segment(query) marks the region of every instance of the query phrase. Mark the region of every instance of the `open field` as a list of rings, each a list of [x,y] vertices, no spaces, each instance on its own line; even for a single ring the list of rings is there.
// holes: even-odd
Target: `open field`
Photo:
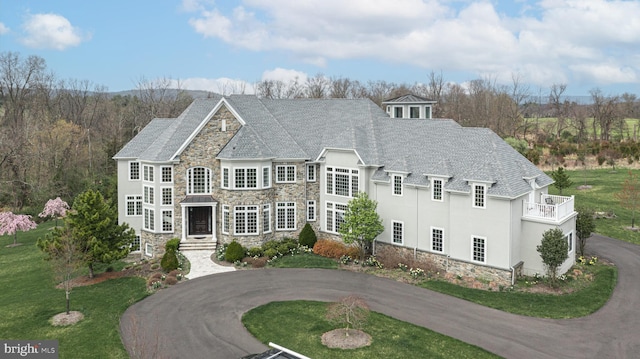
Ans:
[[[627,177],[629,169],[620,168],[614,171],[610,168],[602,168],[604,169],[582,170],[572,170],[566,171],[569,175],[574,184],[571,187],[563,190],[563,195],[575,195],[576,208],[588,207],[598,212],[610,213],[615,214],[615,218],[608,219],[602,218],[595,220],[596,226],[596,232],[602,235],[627,241],[636,244],[640,244],[640,232],[631,230],[626,227],[631,227],[632,211],[623,208],[615,197],[615,194],[621,191],[622,185]],[[559,194],[553,185],[550,189],[550,193],[555,194]],[[578,189],[579,186],[586,186],[592,186],[587,189]],[[636,213],[636,222],[639,222],[640,213]],[[636,169],[630,170],[639,173]]]

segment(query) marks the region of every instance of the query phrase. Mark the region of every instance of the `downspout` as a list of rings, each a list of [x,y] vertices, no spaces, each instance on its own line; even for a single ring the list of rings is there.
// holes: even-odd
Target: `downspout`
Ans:
[[[511,283],[512,286],[515,285],[515,268],[516,267],[512,266],[510,267],[512,272]]]
[[[417,249],[419,238],[419,197],[418,188],[417,186],[415,187],[416,193],[416,242],[413,255],[414,255],[414,259],[417,259]]]

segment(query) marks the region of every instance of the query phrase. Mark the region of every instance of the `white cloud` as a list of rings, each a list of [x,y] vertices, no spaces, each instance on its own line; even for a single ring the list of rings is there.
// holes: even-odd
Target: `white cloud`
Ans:
[[[11,30],[8,27],[1,22],[0,23],[0,35],[3,35],[9,32]]]
[[[275,68],[276,69],[265,71],[263,72],[261,80],[270,80],[281,81],[285,83],[289,83],[293,81],[297,81],[300,83],[305,83],[308,77],[306,73],[291,69]]]
[[[34,48],[49,48],[59,50],[63,50],[70,47],[77,46],[83,41],[91,37],[87,35],[83,35],[79,28],[73,27],[69,21],[61,15],[49,13],[50,14],[39,14],[29,15],[27,19],[23,24],[23,28],[26,36],[22,39],[23,45]]]
[[[205,37],[219,39],[234,46],[255,51],[286,51],[301,61],[323,67],[332,59],[373,59],[398,64],[410,64],[429,69],[472,72],[480,75],[490,74],[508,82],[511,73],[523,73],[528,80],[540,84],[558,83],[560,79],[582,78],[605,79],[608,72],[617,81],[625,81],[640,74],[640,65],[634,61],[640,49],[640,2],[612,0],[542,0],[536,3],[519,1],[520,11],[512,11],[509,16],[497,9],[493,2],[475,0],[462,2],[439,0],[315,0],[300,1],[280,0],[245,0],[230,11],[194,0],[184,0],[185,3],[197,2],[199,11],[189,21],[193,29]]]

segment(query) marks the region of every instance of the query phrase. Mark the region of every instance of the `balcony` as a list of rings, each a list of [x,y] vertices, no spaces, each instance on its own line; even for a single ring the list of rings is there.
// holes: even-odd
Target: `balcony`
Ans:
[[[523,218],[537,220],[541,220],[559,222],[570,216],[574,213],[574,196],[566,197],[568,196],[562,196],[542,194],[541,197],[541,203],[535,203],[524,201],[523,204]]]

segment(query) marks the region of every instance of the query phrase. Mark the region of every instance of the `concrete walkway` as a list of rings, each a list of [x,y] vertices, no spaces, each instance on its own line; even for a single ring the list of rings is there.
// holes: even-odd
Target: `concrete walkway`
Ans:
[[[215,252],[211,250],[186,250],[181,252],[189,261],[191,265],[190,272],[185,278],[192,279],[213,274],[228,272],[236,270],[233,266],[222,266],[215,263],[210,259]]]
[[[561,320],[534,318],[511,314],[414,286],[365,274],[338,270],[316,269],[277,269],[245,270],[194,279],[159,292],[129,307],[122,317],[120,325],[122,341],[131,353],[139,353],[139,358],[158,358],[151,353],[162,353],[165,358],[221,359],[239,358],[246,354],[262,352],[268,348],[247,332],[241,322],[242,315],[249,310],[272,301],[302,300],[336,301],[341,297],[355,293],[363,297],[374,311],[433,330],[483,348],[506,358],[575,358],[614,359],[637,358],[640,350],[640,283],[637,278],[640,268],[640,246],[594,234],[587,244],[589,251],[616,264],[618,268],[618,284],[612,296],[605,306],[595,313],[586,317]]]

